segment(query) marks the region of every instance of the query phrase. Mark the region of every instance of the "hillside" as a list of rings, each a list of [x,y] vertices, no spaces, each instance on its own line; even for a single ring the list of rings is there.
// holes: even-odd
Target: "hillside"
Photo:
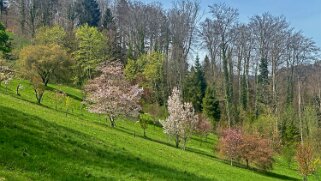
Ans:
[[[109,127],[103,116],[93,115],[81,108],[81,91],[70,87],[50,85],[51,91],[46,91],[42,106],[37,105],[32,90],[26,82],[24,82],[20,97],[13,94],[18,81],[13,81],[6,91],[2,84],[0,88],[0,180],[194,180],[297,180],[301,179],[293,165],[290,170],[281,159],[276,158],[276,163],[272,172],[265,173],[249,170],[239,167],[233,167],[216,156],[213,151],[213,145],[217,140],[217,136],[211,135],[206,142],[201,143],[199,137],[194,137],[188,143],[186,151],[174,148],[173,143],[163,132],[161,128],[149,126],[146,139],[142,137],[142,131],[137,123],[132,121],[118,120],[116,128]],[[66,117],[64,106],[58,106],[56,111],[54,101],[54,95],[52,91],[58,88],[64,90],[71,98],[72,111]]]

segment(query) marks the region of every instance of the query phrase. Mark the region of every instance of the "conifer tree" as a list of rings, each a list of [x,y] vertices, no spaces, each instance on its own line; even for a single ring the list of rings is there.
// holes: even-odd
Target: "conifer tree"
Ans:
[[[89,26],[93,26],[97,27],[99,24],[101,17],[101,13],[99,7],[99,5],[96,0],[78,0],[77,4],[76,5],[76,11],[77,17],[79,22],[78,23],[79,25],[88,24]]]
[[[190,77],[187,78],[185,89],[185,94],[184,96],[186,101],[192,102],[193,105],[196,112],[201,112],[202,110],[202,101],[205,95],[206,87],[207,86],[203,69],[202,65],[200,64],[199,57],[197,56],[195,64],[195,67],[192,68]]]
[[[213,120],[213,124],[216,122],[220,121],[221,115],[221,113],[219,105],[219,101],[217,100],[215,96],[215,92],[213,88],[211,87],[207,87],[204,99],[203,100],[203,112],[212,122]]]

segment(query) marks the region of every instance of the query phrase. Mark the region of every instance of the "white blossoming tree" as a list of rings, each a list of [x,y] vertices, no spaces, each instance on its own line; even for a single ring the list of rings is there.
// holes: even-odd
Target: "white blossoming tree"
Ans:
[[[168,100],[168,107],[169,117],[163,123],[164,132],[169,135],[175,138],[175,145],[178,149],[180,141],[183,141],[183,148],[185,151],[186,143],[188,139],[196,128],[196,127],[198,120],[191,103],[183,103],[180,98],[180,91],[176,88],[174,88],[171,95]]]
[[[94,79],[89,81],[85,87],[86,95],[86,101],[89,105],[89,111],[95,113],[105,114],[109,117],[112,127],[115,127],[115,118],[121,115],[128,116],[137,117],[141,108],[139,104],[143,91],[143,89],[139,88],[137,84],[133,86],[126,80],[123,72],[124,68],[122,63],[118,61],[112,61],[114,62],[103,63],[100,67],[101,75]]]

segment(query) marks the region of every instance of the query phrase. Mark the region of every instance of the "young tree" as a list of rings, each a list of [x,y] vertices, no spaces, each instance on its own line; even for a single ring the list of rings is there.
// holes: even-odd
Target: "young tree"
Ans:
[[[219,140],[219,147],[220,153],[227,157],[230,161],[231,166],[233,166],[233,161],[239,159],[240,155],[240,146],[242,145],[243,137],[241,130],[237,129],[233,129],[229,128],[230,129],[223,130],[222,134]]]
[[[112,127],[115,127],[115,118],[120,115],[137,117],[141,108],[139,104],[143,90],[136,85],[132,86],[125,78],[123,70],[124,69],[122,63],[118,61],[111,62],[102,63],[99,69],[101,71],[101,75],[94,79],[89,81],[85,87],[86,95],[87,93],[86,100],[89,105],[89,111],[96,113],[104,114],[108,115]]]
[[[70,109],[71,109],[72,104],[71,99],[68,95],[65,95],[64,100],[64,105],[66,109],[66,114],[65,114],[67,118]]]
[[[61,91],[56,91],[54,92],[53,101],[55,105],[55,109],[57,110],[60,108],[57,106],[62,106],[65,98],[65,93]]]
[[[273,160],[273,151],[269,143],[268,139],[261,138],[259,135],[255,134],[245,134],[242,139],[242,143],[239,148],[240,156],[240,158],[245,160],[247,167],[249,167],[249,163],[253,163],[258,167],[264,170],[270,169],[272,168]]]
[[[148,124],[154,121],[153,120],[153,119],[151,115],[147,113],[142,113],[139,115],[139,119],[138,121],[140,125],[143,130],[144,134],[144,137],[146,137],[146,129],[148,128]]]
[[[43,83],[42,79],[37,75],[32,72],[27,75],[30,76],[30,81],[33,87],[35,93],[36,99],[38,104],[41,104],[42,99],[46,88],[44,84]]]
[[[168,108],[169,116],[165,121],[163,124],[164,132],[175,138],[175,145],[177,149],[179,146],[180,141],[183,141],[183,149],[185,149],[186,144],[187,140],[195,129],[196,129],[197,119],[195,115],[193,107],[191,103],[183,103],[181,100],[180,96],[180,91],[176,88],[174,88],[171,95],[168,100]]]
[[[69,57],[64,49],[57,45],[53,44],[49,45],[31,45],[26,47],[21,50],[20,54],[20,58],[21,68],[24,75],[31,80],[35,76],[41,78],[43,85],[46,86],[51,79],[55,77],[56,78],[61,76],[65,72],[69,70],[71,63]],[[36,82],[39,82],[38,78]]]
[[[299,169],[300,172],[303,177],[303,180],[306,181],[308,180],[308,175],[312,174],[315,170],[317,165],[315,157],[315,154],[312,147],[308,144],[300,144],[297,148],[296,159],[298,163]]]
[[[82,84],[85,79],[87,78],[91,79],[92,77],[92,73],[93,71],[99,63],[103,61],[105,57],[103,52],[104,48],[104,43],[105,39],[102,33],[98,31],[98,29],[94,27],[91,27],[86,24],[78,28],[75,33],[76,39],[78,44],[78,48],[77,49],[73,54],[77,67],[79,71],[79,74],[77,78],[78,79],[78,83]]]
[[[207,87],[204,99],[203,100],[203,112],[212,122],[213,126],[215,126],[215,123],[219,121],[220,121],[221,115],[220,107],[219,105],[219,101],[216,99],[214,89],[211,87]]]

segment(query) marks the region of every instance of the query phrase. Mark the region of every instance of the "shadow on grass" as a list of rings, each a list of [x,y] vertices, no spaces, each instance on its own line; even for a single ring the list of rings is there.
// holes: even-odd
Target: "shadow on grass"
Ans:
[[[266,176],[277,179],[286,180],[290,180],[295,181],[299,180],[299,179],[276,173],[267,171],[264,171],[256,168],[250,167],[249,169],[246,165],[239,163],[234,163],[233,166],[236,167],[253,171],[257,173],[258,174]],[[205,156],[225,164],[229,165],[230,163],[229,161],[222,159],[214,155],[208,153],[204,151],[197,149],[188,147],[187,146],[185,151],[191,152],[196,154]],[[145,137],[138,135],[135,136],[137,137],[144,138],[144,139],[155,142],[161,144],[171,147],[176,148],[173,144],[159,140],[154,139],[149,137]],[[130,135],[134,136],[134,131],[128,129],[123,127],[117,127],[113,128],[124,133]]]
[[[84,100],[82,98],[72,94],[70,94],[66,92],[64,92],[68,97],[72,98],[81,102]],[[58,92],[62,90],[59,90],[53,87],[49,86],[47,86],[46,90],[47,90],[54,92]]]
[[[61,109],[56,109],[43,104],[39,104],[35,101],[37,100],[32,101],[28,99],[21,96],[19,96],[15,94],[10,91],[11,92],[7,91],[9,92],[3,92],[3,90],[1,93],[1,88],[0,91],[1,94],[2,93],[5,95],[9,95],[15,98],[29,103],[33,105],[40,106],[41,106],[48,109],[52,110],[56,112],[59,112],[66,115],[66,111],[65,111]],[[71,111],[70,110],[67,114],[67,116],[80,116],[76,114]]]
[[[282,180],[298,181],[301,180],[293,177],[292,177],[276,173],[268,171],[266,171],[252,167],[248,167],[245,165],[241,163],[235,162],[233,162],[233,167],[237,167],[238,168],[250,170],[258,174],[269,177]],[[230,161],[228,160],[226,160],[215,157],[217,160],[228,165],[230,165]]]
[[[178,170],[144,160],[130,153],[124,149],[118,148],[111,145],[106,142],[70,128],[58,125],[35,116],[30,115],[11,108],[0,106],[0,163],[6,170],[19,170],[23,172],[36,173],[35,175],[41,175],[43,179],[47,178],[57,180],[111,180],[128,179],[132,178],[138,180],[147,178],[151,179],[180,180],[211,180],[191,173]]]

